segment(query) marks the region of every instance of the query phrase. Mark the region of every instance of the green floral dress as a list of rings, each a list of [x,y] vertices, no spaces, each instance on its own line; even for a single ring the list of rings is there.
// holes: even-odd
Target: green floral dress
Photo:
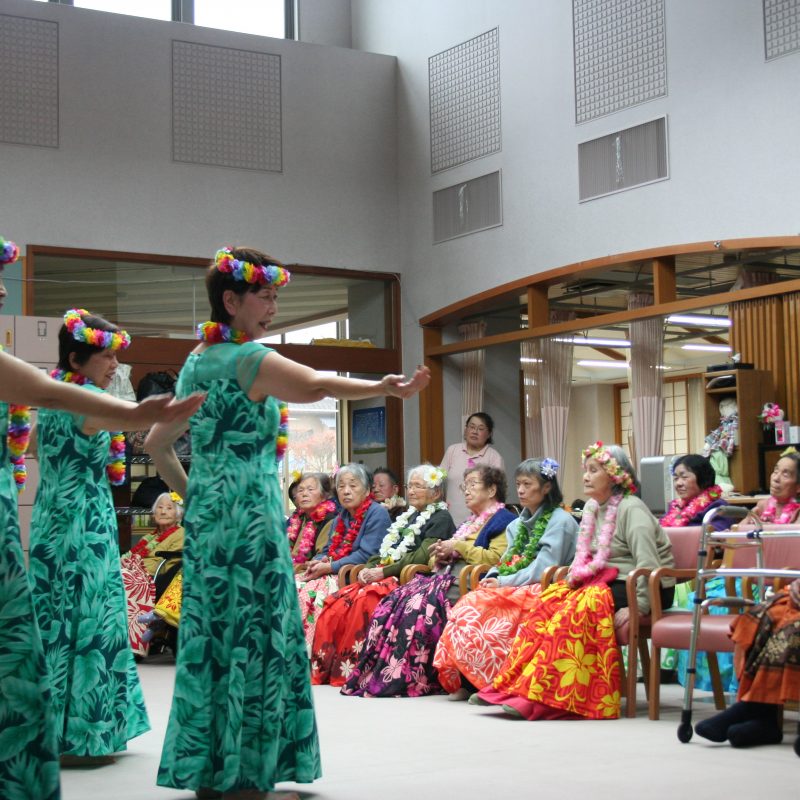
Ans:
[[[32,515],[29,574],[50,677],[60,753],[81,756],[104,756],[125,749],[128,740],[150,730],[143,696],[128,636],[127,607],[119,563],[118,529],[106,469],[110,438],[108,431],[88,436],[80,431],[86,419],[66,412],[43,409],[38,414],[38,453],[41,477]],[[103,391],[93,386],[84,386],[85,390]]]
[[[9,406],[0,402],[0,796],[5,800],[29,800],[33,798],[51,800],[59,798],[59,767],[56,751],[56,729],[52,715],[46,669],[40,636],[34,613],[21,543],[17,509],[17,492],[12,473],[6,442]]]
[[[191,421],[193,455],[185,506],[184,583],[174,697],[158,778],[158,785],[189,789],[207,787],[222,791],[245,789],[269,791],[280,781],[311,782],[321,775],[318,739],[310,686],[310,672],[285,526],[275,455],[279,418],[278,403],[272,398],[256,404],[246,396],[269,349],[252,342],[244,344],[218,344],[188,358],[177,384],[179,398],[198,390],[207,391],[207,399]]]

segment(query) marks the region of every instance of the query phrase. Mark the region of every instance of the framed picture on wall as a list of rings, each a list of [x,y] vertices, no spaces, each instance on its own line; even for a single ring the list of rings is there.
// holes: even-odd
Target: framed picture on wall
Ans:
[[[353,411],[352,420],[352,449],[354,454],[362,454],[386,451],[386,430],[385,407],[373,407],[375,408],[357,409]]]

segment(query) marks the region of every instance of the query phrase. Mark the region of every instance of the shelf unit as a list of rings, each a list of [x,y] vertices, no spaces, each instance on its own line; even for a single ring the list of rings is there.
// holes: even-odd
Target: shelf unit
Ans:
[[[703,373],[706,384],[712,379],[730,375],[736,380],[733,386],[705,388],[705,427],[707,433],[718,427],[720,422],[719,403],[723,398],[731,398],[736,401],[739,417],[738,443],[729,461],[730,476],[735,489],[742,493],[749,494],[760,488],[759,469],[760,454],[759,447],[762,441],[762,428],[758,416],[765,402],[775,401],[772,375],[770,371],[733,369],[729,371],[719,371]]]

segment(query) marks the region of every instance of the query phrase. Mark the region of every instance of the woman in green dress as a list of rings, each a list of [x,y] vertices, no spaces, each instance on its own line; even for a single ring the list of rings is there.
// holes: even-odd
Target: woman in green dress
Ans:
[[[420,368],[410,381],[392,374],[376,382],[325,375],[291,361],[252,340],[264,337],[277,309],[277,290],[289,280],[289,273],[273,258],[250,248],[220,249],[206,276],[212,321],[199,326],[201,342],[188,358],[177,385],[178,397],[196,389],[208,392],[207,402],[191,421],[193,457],[188,481],[171,445],[184,430],[178,425],[156,425],[149,435],[146,446],[165,481],[185,499],[184,589],[174,697],[158,778],[159,785],[196,790],[198,797],[264,797],[281,781],[311,782],[321,775],[317,733],[310,686],[309,666],[286,533],[276,461],[285,450],[285,408],[276,398],[290,402],[315,402],[327,396],[355,399],[387,395],[407,398],[428,384],[429,372]]]
[[[150,729],[132,650],[128,644],[127,607],[119,563],[118,527],[109,483],[124,481],[124,441],[120,450],[113,447],[121,437],[102,430],[90,416],[46,409],[39,412],[36,435],[41,479],[33,509],[29,569],[33,598],[51,681],[52,704],[59,738],[58,747],[63,766],[112,763],[113,753],[126,749],[128,740]],[[104,392],[117,368],[117,351],[129,345],[129,336],[112,324],[79,308],[67,312],[59,336],[59,363],[50,376],[58,381],[82,385],[87,394]]]
[[[141,406],[101,395],[90,394],[75,386],[55,383],[35,368],[3,352],[0,346],[0,620],[0,788],[0,796],[7,800],[57,800],[60,794],[56,727],[50,700],[50,689],[39,630],[34,612],[21,543],[17,511],[17,495],[11,458],[18,469],[23,462],[27,431],[10,423],[19,421],[20,408],[11,414],[9,404],[16,403],[59,408],[72,412],[90,415],[100,427],[131,429],[147,428],[161,415],[173,420],[182,413],[184,420],[196,409],[202,397],[168,407],[169,398],[152,398]],[[16,259],[16,246],[0,237],[0,273],[4,264]]]

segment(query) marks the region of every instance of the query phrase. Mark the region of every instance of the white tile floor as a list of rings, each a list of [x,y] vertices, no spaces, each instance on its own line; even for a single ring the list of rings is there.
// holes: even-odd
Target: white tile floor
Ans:
[[[322,748],[323,778],[310,786],[281,785],[278,789],[299,788],[304,797],[320,800],[388,800],[415,798],[426,800],[459,800],[480,795],[496,798],[570,797],[619,798],[725,798],[796,797],[800,780],[800,761],[791,748],[797,728],[796,714],[787,714],[783,745],[740,751],[699,740],[683,745],[675,738],[682,696],[680,686],[665,686],[663,692],[664,714],[659,722],[648,721],[642,693],[638,718],[598,722],[524,722],[508,718],[494,710],[454,703],[441,696],[410,699],[365,699],[344,697],[328,686],[314,688]],[[175,670],[170,663],[141,665],[140,669],[153,731],[136,739],[114,765],[92,770],[62,771],[63,800],[190,800],[194,793],[160,788],[154,785]],[[714,710],[706,699],[696,705],[695,720],[710,715]]]

